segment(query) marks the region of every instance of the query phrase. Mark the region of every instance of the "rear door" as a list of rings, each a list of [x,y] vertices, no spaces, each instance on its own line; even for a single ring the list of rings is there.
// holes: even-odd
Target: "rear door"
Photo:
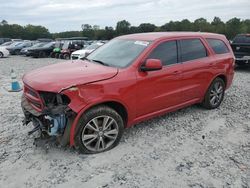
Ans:
[[[190,102],[198,100],[202,97],[207,86],[207,78],[212,76],[211,69],[210,71],[212,64],[212,59],[207,56],[209,56],[209,52],[205,46],[205,45],[204,41],[200,38],[189,38],[185,39],[181,39],[177,42],[180,48],[180,58],[183,66],[182,67],[182,73],[183,79],[181,84],[182,84],[183,95],[182,96],[182,101],[183,103]]]

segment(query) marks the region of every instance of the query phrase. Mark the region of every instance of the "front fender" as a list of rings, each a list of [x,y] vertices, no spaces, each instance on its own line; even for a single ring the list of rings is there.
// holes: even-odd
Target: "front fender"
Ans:
[[[125,102],[119,100],[119,95],[112,94],[106,95],[102,95],[102,89],[97,87],[93,87],[89,84],[87,88],[85,85],[85,89],[82,89],[77,87],[73,87],[69,89],[62,92],[64,94],[68,96],[71,100],[70,104],[68,105],[73,111],[77,113],[77,115],[74,120],[71,126],[70,131],[70,146],[74,146],[74,139],[77,127],[77,125],[81,117],[84,113],[87,110],[94,106],[108,102],[115,102],[119,103],[124,106],[127,111],[129,111],[128,109],[128,105],[124,103]],[[128,113],[128,119],[130,118]],[[90,87],[91,88],[93,89],[91,91]]]

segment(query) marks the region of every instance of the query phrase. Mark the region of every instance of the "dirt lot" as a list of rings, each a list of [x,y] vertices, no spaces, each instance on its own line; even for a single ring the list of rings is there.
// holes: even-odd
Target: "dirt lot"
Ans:
[[[35,68],[58,62],[60,60],[50,59],[36,59],[12,56],[8,58],[0,59],[0,183],[1,187],[84,187],[88,188],[95,187],[141,187],[145,188],[160,187],[191,187],[195,188],[212,187],[250,187],[250,70],[237,70],[233,85],[226,93],[224,101],[219,109],[207,111],[198,106],[194,106],[139,124],[132,128],[126,130],[121,142],[117,147],[110,151],[96,155],[80,155],[73,149],[52,147],[47,154],[43,148],[33,146],[33,137],[26,135],[32,126],[22,126],[22,120],[23,116],[20,105],[20,99],[21,93],[8,93],[4,88],[10,86],[10,70],[14,67],[20,81],[24,73]]]

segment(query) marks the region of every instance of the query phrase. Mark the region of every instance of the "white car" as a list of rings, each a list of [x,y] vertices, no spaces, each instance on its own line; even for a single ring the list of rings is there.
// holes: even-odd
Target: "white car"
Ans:
[[[6,57],[9,56],[9,51],[4,47],[0,47],[0,58]]]
[[[86,56],[92,52],[96,49],[103,45],[105,43],[101,42],[96,42],[98,43],[94,43],[90,45],[83,49],[79,50],[76,51],[71,54],[71,59],[73,60],[80,59]]]

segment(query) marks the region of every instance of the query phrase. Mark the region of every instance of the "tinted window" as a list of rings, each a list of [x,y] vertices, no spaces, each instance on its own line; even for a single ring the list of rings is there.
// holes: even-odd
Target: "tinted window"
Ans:
[[[182,62],[188,61],[205,57],[207,56],[207,52],[204,46],[200,40],[198,39],[186,39],[184,40],[180,40],[181,46],[181,56]]]
[[[207,40],[209,44],[212,48],[215,53],[217,54],[221,54],[228,53],[229,51],[227,47],[223,41],[216,39],[207,39]]]
[[[176,41],[171,41],[167,42],[164,42],[158,45],[149,56],[148,59],[159,59],[161,60],[163,65],[167,65],[174,64],[178,62],[177,57],[177,48]]]

